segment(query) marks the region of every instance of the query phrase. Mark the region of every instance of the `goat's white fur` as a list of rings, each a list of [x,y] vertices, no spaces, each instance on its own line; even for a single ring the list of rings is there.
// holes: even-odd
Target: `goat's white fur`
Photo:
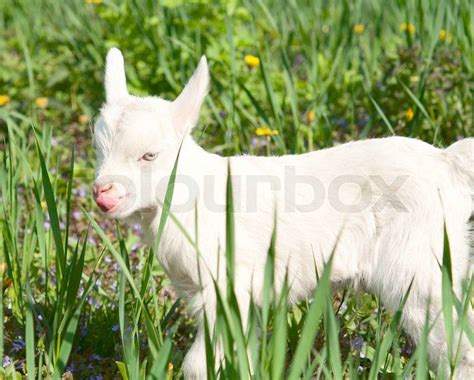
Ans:
[[[232,173],[242,184],[256,177],[276,179],[280,186],[264,180],[259,186],[257,196],[247,193],[245,186],[234,185],[234,202],[244,206],[235,214],[236,258],[236,292],[244,321],[251,293],[257,305],[261,300],[264,267],[276,216],[275,290],[279,289],[287,273],[291,284],[290,301],[295,302],[311,295],[316,285],[315,267],[321,270],[334,250],[331,279],[335,283],[349,283],[377,294],[388,309],[395,310],[413,280],[413,285],[403,313],[404,327],[416,342],[420,337],[428,310],[433,327],[429,337],[429,356],[434,369],[446,364],[446,339],[441,310],[441,264],[443,252],[443,226],[445,221],[451,247],[454,288],[459,296],[463,280],[471,277],[469,219],[473,211],[471,197],[474,192],[474,168],[473,139],[467,139],[443,150],[414,139],[395,137],[354,142],[306,154],[277,157],[241,156],[226,158],[204,151],[191,138],[190,131],[197,121],[201,105],[207,93],[209,77],[206,59],[202,58],[196,72],[176,101],[170,102],[157,97],[138,98],[127,93],[123,60],[120,50],[113,49],[108,53],[105,78],[106,100],[95,128],[95,142],[98,158],[96,183],[114,182],[123,196],[120,205],[109,216],[142,223],[150,243],[154,241],[167,182],[181,143],[177,181],[173,201],[178,203],[190,197],[198,212],[198,224],[196,229],[194,207],[173,211],[177,219],[192,237],[197,230],[201,258],[173,221],[168,220],[158,252],[158,259],[180,294],[189,299],[191,308],[201,320],[197,338],[185,359],[184,372],[188,379],[201,379],[206,377],[202,316],[205,309],[212,326],[216,306],[213,279],[224,278],[225,211],[209,206],[209,188],[213,205],[225,205],[225,186],[229,162]],[[405,180],[383,209],[376,209],[374,202],[360,211],[337,210],[330,198],[338,195],[344,205],[367,195],[373,202],[386,195],[378,186],[354,185],[353,181],[338,187],[338,194],[330,193],[331,184],[345,174],[348,179],[377,178],[388,186],[399,178]],[[323,185],[326,196],[317,209],[307,212],[295,211],[294,204],[307,205],[314,197],[307,183],[296,187],[291,200],[283,192],[285,176],[291,171],[293,175],[317,178]],[[466,338],[461,338],[461,358],[454,376],[460,379],[474,378],[474,350]],[[150,163],[137,160],[146,152],[159,152],[158,158]],[[179,182],[186,176],[197,185],[191,188]],[[249,211],[245,206],[250,204],[257,208]],[[201,280],[198,274],[198,259],[201,270]]]

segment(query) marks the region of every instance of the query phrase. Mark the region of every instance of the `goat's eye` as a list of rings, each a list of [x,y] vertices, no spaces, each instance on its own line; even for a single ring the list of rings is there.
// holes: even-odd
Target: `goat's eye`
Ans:
[[[153,161],[158,155],[158,153],[147,152],[149,153],[145,153],[140,159],[141,160],[149,161]]]

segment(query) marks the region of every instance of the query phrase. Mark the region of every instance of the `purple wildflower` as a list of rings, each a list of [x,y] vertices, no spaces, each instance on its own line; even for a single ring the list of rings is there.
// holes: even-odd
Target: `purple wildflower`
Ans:
[[[142,232],[142,227],[140,223],[136,223],[131,226],[132,227],[132,231],[137,234],[143,233]]]
[[[13,352],[17,352],[21,350],[25,347],[25,342],[22,338],[18,338],[14,340],[12,346],[13,346],[12,350]]]
[[[338,118],[335,120],[335,124],[339,126],[339,127],[346,128],[349,126],[349,121],[344,118]]]
[[[72,215],[73,219],[78,220],[79,220],[81,216],[81,212],[77,210],[74,210],[72,213]]]
[[[252,147],[256,148],[259,147],[263,147],[267,145],[268,145],[268,139],[264,139],[256,137],[254,137],[251,139],[251,143]]]
[[[5,355],[3,359],[2,367],[3,366],[5,368],[11,365],[12,362],[10,357],[6,355]]]
[[[86,300],[89,305],[97,309],[101,308],[100,307],[100,303],[93,297],[92,296],[88,296]]]
[[[82,198],[85,198],[87,194],[87,187],[85,185],[81,185],[78,190],[78,196]]]
[[[360,351],[362,348],[364,344],[364,339],[360,336],[359,336],[352,340],[351,340],[350,344],[352,348]]]

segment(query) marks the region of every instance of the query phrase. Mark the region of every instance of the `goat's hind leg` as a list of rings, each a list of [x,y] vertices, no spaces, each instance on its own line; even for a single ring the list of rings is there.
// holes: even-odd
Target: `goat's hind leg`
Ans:
[[[454,295],[468,307],[463,309],[462,315],[458,314],[458,310],[454,305],[450,312],[452,316],[452,339],[449,343],[443,311],[443,298],[442,271],[438,264],[434,265],[429,265],[418,270],[431,271],[431,276],[425,278],[415,277],[413,281],[413,285],[403,311],[403,324],[405,329],[419,345],[422,338],[424,326],[428,322],[429,332],[427,340],[430,362],[432,368],[450,375],[451,367],[455,368],[453,374],[455,379],[474,379],[474,350],[466,335],[462,330],[460,323],[465,323],[469,329],[470,318],[472,324],[472,311],[469,297],[463,289],[463,281],[467,280],[466,255],[465,237],[460,234],[456,237],[452,232],[450,242],[452,249],[452,274]]]
[[[440,213],[429,220],[414,212],[410,214],[402,215],[390,225],[391,229],[381,229],[376,265],[369,277],[369,289],[380,295],[382,301],[386,307],[393,311],[397,310],[403,297],[408,296],[402,312],[402,323],[404,328],[418,345],[422,339],[425,322],[428,321],[430,327],[427,344],[431,367],[435,370],[444,368],[444,373],[449,374],[450,369],[446,329],[442,309],[443,303],[442,280],[443,244],[443,217]],[[453,281],[453,288],[458,298],[462,295],[462,281],[469,277],[469,256],[465,225],[452,220],[448,216],[447,225],[451,254]],[[459,347],[459,360],[455,368],[454,376],[459,379],[474,378],[474,351],[466,336],[460,337],[459,318],[453,309],[454,332],[452,352],[456,353]],[[410,282],[411,287],[408,293]]]
[[[437,296],[433,294],[431,298],[420,302],[420,298],[408,300],[403,311],[403,327],[418,344],[422,341],[425,324],[428,323],[428,334],[427,341],[430,363],[433,369],[449,375],[451,370],[451,364],[455,370],[453,374],[455,379],[474,379],[474,348],[460,326],[461,319],[454,308],[452,310],[453,322],[451,343],[448,342],[448,336],[443,311],[442,298],[439,292]],[[472,310],[470,314],[472,318]]]
[[[459,354],[454,358],[459,360],[455,363],[454,378],[459,379],[474,379],[474,350],[473,346],[474,342],[468,338],[468,334],[473,338],[474,320],[474,315],[471,304],[472,294],[468,294],[469,290],[469,286],[472,280],[472,264],[471,259],[473,252],[473,232],[469,227],[469,211],[470,199],[466,199],[465,202],[461,202],[462,196],[450,198],[451,202],[445,212],[446,224],[448,238],[450,250],[453,286],[454,293],[458,300],[462,303],[463,307],[459,309],[459,314],[457,313],[458,309],[453,307],[454,330],[453,343],[453,355]],[[464,332],[461,325],[464,324]],[[465,330],[469,330],[467,335]]]

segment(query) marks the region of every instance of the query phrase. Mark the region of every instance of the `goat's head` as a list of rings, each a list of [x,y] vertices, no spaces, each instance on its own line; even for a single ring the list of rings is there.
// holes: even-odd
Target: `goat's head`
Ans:
[[[208,91],[209,77],[206,59],[202,57],[195,72],[182,92],[175,101],[169,101],[156,97],[138,97],[130,95],[127,90],[123,56],[118,49],[112,48],[106,58],[105,83],[106,101],[102,108],[94,129],[94,142],[97,156],[96,179],[94,185],[94,196],[97,204],[108,215],[115,218],[125,218],[136,212],[152,208],[158,205],[157,192],[160,187],[165,186],[172,169],[180,144],[197,122],[202,103]]]

